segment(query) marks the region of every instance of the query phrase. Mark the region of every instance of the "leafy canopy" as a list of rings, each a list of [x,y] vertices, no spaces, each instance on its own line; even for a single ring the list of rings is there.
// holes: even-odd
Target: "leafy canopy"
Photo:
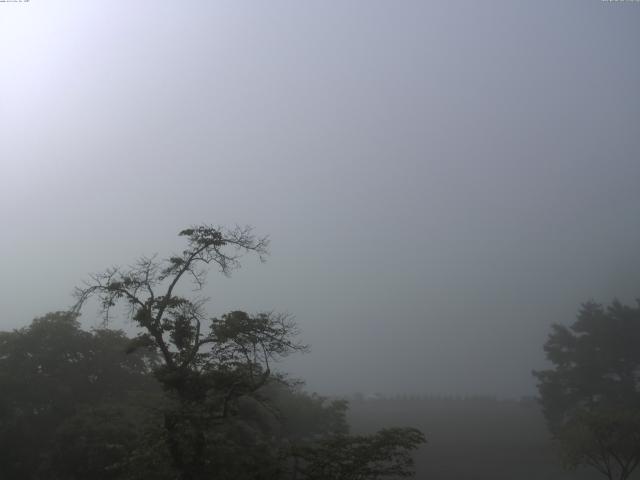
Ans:
[[[560,444],[564,458],[568,466],[586,465],[594,468],[610,479],[624,480],[630,476],[640,461],[640,347],[640,304],[634,308],[615,301],[608,307],[594,302],[584,303],[575,322],[569,327],[555,325],[544,347],[547,357],[553,365],[552,369],[535,372],[544,413],[551,431]]]

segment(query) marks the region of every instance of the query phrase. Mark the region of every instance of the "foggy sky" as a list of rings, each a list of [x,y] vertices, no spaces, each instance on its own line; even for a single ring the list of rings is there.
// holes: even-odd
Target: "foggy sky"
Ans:
[[[296,316],[312,353],[289,360],[281,367],[307,380],[310,389],[325,393],[380,392],[474,393],[513,396],[535,393],[531,369],[544,367],[542,345],[553,322],[572,323],[579,304],[587,299],[633,301],[640,293],[640,3],[596,1],[352,1],[104,2],[33,0],[28,3],[0,3],[0,329],[18,328],[45,312],[69,308],[72,288],[90,273],[158,251],[162,257],[182,247],[175,233],[194,223],[249,224],[272,239],[271,256],[265,265],[250,257],[230,279],[212,275],[207,288],[212,316],[234,309],[287,311]],[[82,316],[86,327],[98,324],[95,308]]]

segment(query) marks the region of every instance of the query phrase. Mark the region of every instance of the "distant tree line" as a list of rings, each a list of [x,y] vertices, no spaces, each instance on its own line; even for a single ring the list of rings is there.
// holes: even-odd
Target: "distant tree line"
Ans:
[[[443,394],[412,393],[380,394],[365,394],[358,392],[351,396],[351,402],[374,402],[378,401],[383,402],[401,402],[405,401],[418,402],[493,402],[499,401],[497,397],[492,395],[465,395]],[[527,401],[527,398],[523,396],[522,401]]]

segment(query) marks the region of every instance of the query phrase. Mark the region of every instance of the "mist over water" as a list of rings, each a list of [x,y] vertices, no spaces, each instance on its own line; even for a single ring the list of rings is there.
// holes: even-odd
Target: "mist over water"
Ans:
[[[212,317],[235,309],[288,311],[296,317],[311,353],[286,359],[281,368],[306,380],[310,389],[333,395],[357,392],[471,394],[517,397],[536,393],[531,370],[545,367],[543,344],[553,322],[571,323],[581,302],[588,300],[633,302],[640,293],[640,94],[640,28],[640,5],[633,2],[570,1],[507,2],[210,2],[33,2],[0,4],[0,256],[3,270],[0,279],[1,331],[21,327],[47,312],[69,308],[72,289],[90,274],[115,264],[127,266],[142,254],[165,256],[184,247],[176,233],[192,224],[248,225],[271,237],[271,255],[265,265],[250,257],[230,279],[212,274],[204,291]],[[87,328],[100,322],[94,307],[85,309],[82,321]]]

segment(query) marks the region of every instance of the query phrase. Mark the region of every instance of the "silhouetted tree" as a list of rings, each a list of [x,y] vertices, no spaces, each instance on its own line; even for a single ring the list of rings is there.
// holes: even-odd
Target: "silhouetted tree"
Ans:
[[[179,234],[187,239],[187,246],[182,252],[163,260],[145,256],[131,267],[111,269],[91,277],[76,293],[76,312],[89,297],[98,297],[106,323],[112,308],[121,302],[128,307],[128,316],[142,331],[127,348],[131,353],[142,347],[154,349],[161,360],[154,373],[167,394],[163,414],[163,430],[142,439],[147,448],[138,448],[130,463],[129,479],[165,478],[149,471],[149,463],[163,463],[163,455],[149,452],[166,452],[172,463],[160,474],[183,480],[220,479],[258,479],[316,478],[322,455],[339,455],[342,463],[356,462],[355,471],[379,475],[408,474],[411,465],[409,452],[423,440],[420,433],[412,429],[383,431],[373,437],[348,437],[345,419],[346,402],[331,402],[293,390],[293,385],[272,369],[273,362],[291,353],[304,351],[307,347],[296,340],[298,329],[290,316],[271,312],[250,315],[242,311],[234,311],[216,318],[208,318],[204,310],[204,298],[180,294],[186,283],[198,290],[204,286],[208,266],[215,265],[225,276],[239,266],[240,256],[255,252],[262,260],[267,253],[268,239],[255,237],[250,227],[230,229],[202,225],[184,230]],[[341,475],[326,478],[362,478]]]
[[[576,321],[570,328],[555,324],[544,347],[548,358],[553,364],[553,369],[535,372],[544,413],[551,431],[561,447],[566,464],[572,467],[583,465],[592,467],[610,479],[624,480],[630,476],[640,461],[640,307],[630,307],[615,301],[606,308],[594,302],[584,303]]]
[[[240,310],[209,320],[204,311],[204,300],[198,297],[185,297],[178,293],[181,283],[188,282],[196,289],[201,289],[205,282],[208,265],[216,265],[225,276],[239,266],[239,258],[246,253],[256,253],[262,260],[267,253],[268,238],[255,238],[250,227],[229,229],[203,225],[181,231],[180,236],[187,238],[187,247],[180,253],[164,260],[142,257],[131,269],[112,268],[101,274],[93,275],[84,287],[76,289],[77,309],[91,296],[96,296],[101,303],[105,321],[109,318],[110,309],[121,301],[129,307],[129,316],[143,331],[132,344],[131,349],[143,346],[156,348],[161,356],[163,365],[156,370],[157,378],[176,401],[174,407],[166,410],[164,417],[168,448],[174,465],[182,480],[193,480],[220,473],[224,467],[210,451],[216,446],[228,446],[232,419],[237,416],[240,398],[255,395],[274,375],[270,366],[273,361],[290,353],[305,350],[305,346],[295,341],[298,330],[289,315],[262,313],[252,316]]]

